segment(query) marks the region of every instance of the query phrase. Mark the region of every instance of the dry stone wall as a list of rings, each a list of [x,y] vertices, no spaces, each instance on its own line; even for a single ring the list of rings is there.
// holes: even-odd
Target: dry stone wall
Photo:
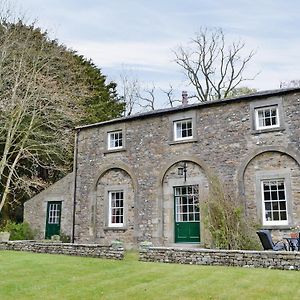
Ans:
[[[124,258],[124,248],[120,246],[106,246],[94,244],[80,244],[58,243],[44,243],[29,241],[11,241],[7,242],[0,242],[0,250],[6,250],[23,251],[39,253],[58,254],[70,255],[101,258],[114,259],[120,260]]]
[[[300,270],[300,252],[292,252],[284,251],[280,252],[272,251],[253,251],[231,250],[192,249],[185,249],[166,247],[152,247],[140,250],[139,255],[140,261],[151,262],[176,263],[185,264],[202,265],[225,266],[250,267],[289,270]]]

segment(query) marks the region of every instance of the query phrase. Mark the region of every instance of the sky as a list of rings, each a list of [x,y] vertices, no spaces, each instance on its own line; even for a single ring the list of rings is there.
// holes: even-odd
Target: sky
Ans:
[[[201,27],[214,28],[218,27],[222,28],[228,41],[244,41],[246,50],[256,52],[247,70],[248,77],[259,73],[255,79],[244,84],[249,87],[265,90],[279,88],[281,82],[300,78],[300,1],[294,0],[217,0],[211,1],[205,0],[81,0],[7,0],[24,13],[29,20],[36,19],[39,26],[48,30],[50,36],[93,61],[109,79],[120,83],[120,76],[125,74],[130,78],[139,80],[142,86],[147,87],[154,85],[159,89],[168,89],[170,83],[178,94],[183,90],[193,93],[181,69],[174,61],[174,50],[180,45],[189,45],[190,41]]]

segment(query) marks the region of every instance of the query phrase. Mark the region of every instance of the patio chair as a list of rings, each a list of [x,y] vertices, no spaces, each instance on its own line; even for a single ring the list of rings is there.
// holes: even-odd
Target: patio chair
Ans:
[[[260,230],[256,232],[258,235],[263,246],[264,250],[272,250],[276,251],[287,250],[286,244],[285,243],[280,241],[275,243],[273,243],[271,235],[269,230]]]

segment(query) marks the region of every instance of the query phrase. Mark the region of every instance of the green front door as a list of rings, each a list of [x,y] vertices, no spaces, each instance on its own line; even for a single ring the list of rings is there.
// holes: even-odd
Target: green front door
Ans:
[[[61,208],[62,204],[61,201],[50,201],[52,202],[48,202],[47,209],[47,216],[46,223],[45,238],[48,239],[52,237],[50,236],[56,235],[60,235],[60,231],[61,213]]]
[[[174,187],[174,193],[175,215],[175,243],[200,243],[200,223],[199,200],[199,190],[198,185],[188,185],[184,186]]]

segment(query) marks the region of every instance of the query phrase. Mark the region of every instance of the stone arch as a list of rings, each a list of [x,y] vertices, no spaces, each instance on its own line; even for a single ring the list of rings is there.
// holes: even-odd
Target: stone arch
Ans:
[[[127,165],[123,163],[113,163],[115,164],[110,164],[103,167],[102,168],[97,174],[94,180],[93,185],[93,191],[96,191],[98,182],[103,175],[108,171],[112,169],[119,169],[125,171],[131,178],[133,182],[135,192],[136,190],[137,192],[137,185],[138,187],[136,175],[135,177],[134,174],[134,173],[131,168]]]
[[[204,195],[204,190],[208,192],[208,188],[209,184],[208,177],[212,173],[209,167],[199,158],[191,156],[176,156],[165,163],[160,172],[158,178],[159,194],[157,198],[159,203],[157,204],[158,209],[161,213],[160,217],[161,221],[160,233],[159,234],[162,238],[161,244],[169,245],[175,243],[174,234],[174,207],[173,186],[184,185],[199,185],[199,189],[201,190],[200,196]],[[187,176],[186,183],[177,173],[177,167],[183,162],[187,162]],[[202,229],[201,234],[202,236]]]
[[[300,177],[300,161],[297,152],[290,148],[286,149],[282,147],[265,147],[255,152],[253,156],[245,160],[243,168],[240,171],[240,187],[242,194],[241,194],[244,202],[246,215],[256,223],[262,226],[271,226],[275,235],[282,238],[283,231],[279,230],[286,230],[300,221],[300,197],[299,193]],[[284,209],[286,212],[287,219],[284,219],[288,222],[280,226],[276,225],[266,225],[265,223],[264,206],[262,185],[261,184],[263,180],[279,180],[283,179],[285,188],[285,197],[286,201],[284,205]]]
[[[171,167],[175,165],[177,163],[184,161],[189,161],[194,163],[200,166],[208,176],[213,173],[212,172],[212,171],[204,161],[196,157],[192,156],[176,156],[176,157],[171,159],[165,163],[159,174],[158,181],[159,179],[158,185],[162,185],[165,175]]]
[[[125,242],[127,247],[132,247],[135,243],[135,238],[134,234],[135,226],[134,221],[136,217],[136,209],[134,209],[136,206],[137,181],[131,169],[126,165],[121,163],[117,163],[104,166],[97,175],[93,183],[93,194],[91,208],[92,213],[91,226],[94,237],[94,241],[104,244],[109,244],[112,240],[119,239]],[[108,226],[109,212],[109,196],[108,198],[109,191],[118,191],[118,190],[122,191],[124,196],[124,226],[120,228],[111,228]]]
[[[238,180],[238,189],[239,195],[243,195],[244,196],[245,189],[244,184],[244,177],[245,171],[250,162],[256,157],[261,154],[267,152],[277,152],[288,155],[289,156],[295,160],[300,167],[300,156],[297,150],[293,149],[292,147],[272,146],[265,146],[259,148],[255,150],[250,153],[249,154],[240,166],[238,170],[237,176]]]

